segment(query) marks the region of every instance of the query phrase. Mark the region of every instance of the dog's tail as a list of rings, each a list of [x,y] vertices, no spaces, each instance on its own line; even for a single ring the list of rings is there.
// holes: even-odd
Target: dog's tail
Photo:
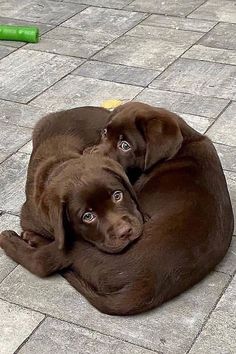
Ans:
[[[79,292],[96,308],[101,312],[111,315],[131,315],[146,311],[154,307],[157,304],[154,304],[154,297],[149,287],[144,284],[138,284],[138,288],[134,284],[133,286],[127,285],[120,289],[120,290],[108,293],[100,293],[94,288],[88,282],[83,279],[76,273],[70,270],[62,272],[62,276]]]

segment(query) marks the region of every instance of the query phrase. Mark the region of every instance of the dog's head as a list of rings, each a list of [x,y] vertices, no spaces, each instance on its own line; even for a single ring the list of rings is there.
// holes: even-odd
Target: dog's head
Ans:
[[[141,234],[143,226],[143,219],[139,210],[135,194],[122,168],[117,162],[105,157],[90,154],[75,160],[67,161],[58,168],[58,172],[55,176],[51,177],[50,186],[47,190],[47,194],[44,199],[44,205],[46,200],[47,212],[53,229],[54,235],[60,249],[64,248],[65,238],[70,237],[65,235],[70,230],[77,237],[81,237],[92,243],[100,249],[109,253],[116,253],[121,251],[131,242],[138,238]]]
[[[134,102],[130,102],[116,108],[112,113],[110,121],[103,132],[100,144],[91,150],[98,151],[103,153],[118,161],[122,165],[124,169],[135,167],[143,170],[147,170],[161,160],[170,159],[177,153],[181,146],[183,138],[179,127],[178,120],[176,115],[164,109],[153,107],[143,103]]]

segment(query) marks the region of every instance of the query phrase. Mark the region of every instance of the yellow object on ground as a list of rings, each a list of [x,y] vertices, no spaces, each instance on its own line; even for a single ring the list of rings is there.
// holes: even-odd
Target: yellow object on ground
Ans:
[[[107,109],[110,110],[114,109],[122,104],[123,102],[119,100],[111,99],[112,100],[107,100],[102,103],[101,106],[102,107]]]

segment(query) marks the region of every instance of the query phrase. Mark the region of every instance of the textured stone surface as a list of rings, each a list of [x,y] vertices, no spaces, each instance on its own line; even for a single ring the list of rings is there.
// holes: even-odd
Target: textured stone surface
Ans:
[[[19,217],[12,215],[8,214],[4,214],[0,216],[0,232],[9,229],[13,230],[17,232],[20,232],[19,219]],[[0,282],[15,268],[17,264],[10,259],[10,258],[5,255],[4,251],[0,248]]]
[[[24,127],[29,127],[33,128],[35,124],[44,114],[49,113],[43,108],[37,108],[18,103],[1,100],[0,101],[0,122],[4,122],[5,123],[18,125]]]
[[[208,33],[200,40],[200,43],[206,46],[219,48],[236,50],[236,43],[235,39],[236,33],[236,24],[223,23],[219,23]]]
[[[109,337],[74,325],[51,318],[47,318],[37,330],[26,344],[22,347],[18,353],[23,354],[41,354],[56,353],[65,354],[69,353],[104,354],[125,354],[129,353],[136,354],[150,354],[155,352]]]
[[[14,0],[1,0],[1,17],[8,17],[21,20],[53,24],[58,24],[64,21],[68,18],[77,13],[85,8],[85,5],[80,5],[73,3],[68,3],[58,2],[47,0],[26,0],[22,1]]]
[[[232,103],[223,113],[212,126],[207,133],[208,136],[215,142],[217,142],[228,145],[236,146],[236,128],[235,121],[236,103]]]
[[[0,59],[1,59],[6,56],[8,55],[16,49],[9,47],[0,45]],[[2,41],[0,41],[0,44],[2,44]]]
[[[201,6],[192,13],[189,17],[213,20],[225,22],[232,22],[236,23],[236,12],[235,1],[229,0],[208,0]]]
[[[207,32],[217,23],[213,21],[206,21],[195,19],[184,18],[168,16],[158,15],[152,14],[154,15],[149,16],[149,17],[141,23],[144,25],[157,26],[159,27],[172,28],[180,30],[192,31]]]
[[[213,123],[214,120],[210,118],[203,117],[195,115],[188,114],[176,112],[177,113],[194,129],[201,133],[202,134],[204,134],[209,126]]]
[[[17,303],[22,305],[27,304],[30,308],[42,311],[61,319],[67,320],[112,336],[129,341],[131,343],[144,346],[149,349],[168,353],[182,354],[190,345],[194,337],[197,333],[207,315],[214,305],[228,280],[228,275],[221,273],[214,273],[209,276],[202,282],[189,291],[151,312],[137,316],[118,317],[118,316],[113,317],[102,314],[93,308],[61,278],[56,276],[42,280],[34,276],[20,267],[17,267],[5,280],[1,285],[0,290],[0,297]]]
[[[210,353],[208,354],[232,354],[236,352],[236,315],[235,317],[236,309],[236,276],[235,276],[229,286],[225,293],[222,297],[217,306],[211,315],[209,320],[205,326],[200,336],[188,354]]]
[[[13,213],[19,213],[21,207],[25,199],[25,195],[24,191],[26,174],[29,157],[27,154],[17,153],[5,161],[0,165],[0,184],[2,187],[0,190],[0,210],[9,211]]]
[[[163,70],[175,60],[187,49],[188,49],[189,45],[172,41],[171,39],[167,41],[160,39],[156,38],[148,39],[143,36],[141,37],[132,37],[128,35],[121,37],[116,40],[103,50],[94,56],[95,59],[102,61],[108,62],[130,66],[134,66],[146,68],[156,70]],[[146,26],[147,28],[150,26]]]
[[[234,235],[236,235],[236,173],[229,171],[225,171],[225,174],[229,191],[231,199],[233,209],[234,213]]]
[[[91,5],[95,6],[112,8],[121,9],[133,1],[131,0],[62,0],[65,2],[71,2],[84,4]],[[61,0],[56,0],[59,1]]]
[[[204,0],[177,0],[179,1],[167,0],[164,1],[160,0],[151,0],[147,1],[139,0],[135,0],[126,8],[149,12],[155,13],[172,15],[181,16],[186,16],[204,2]]]
[[[30,140],[31,134],[31,129],[27,128],[20,127],[13,125],[0,121],[0,150],[8,155],[9,155],[14,152],[15,152],[27,142]]]
[[[49,110],[53,110],[66,109],[78,106],[89,105],[95,105],[100,106],[103,101],[108,99],[129,100],[136,96],[142,89],[141,87],[137,87],[105,81],[70,75],[65,78],[34,100],[32,104],[46,108]]]
[[[113,40],[113,36],[108,33],[90,32],[86,31],[59,26],[54,29],[43,36],[38,44],[28,44],[26,48],[30,49],[34,49],[46,52],[57,53],[63,55],[68,55],[78,57],[86,58],[91,56],[101,49],[107,45]]]
[[[63,26],[82,30],[87,31],[94,31],[102,33],[109,33],[114,38],[122,34],[134,26],[147,16],[142,13],[132,12],[120,10],[100,8],[94,7],[89,7],[80,13],[68,20],[69,21],[64,22]]]
[[[1,332],[0,341],[0,348],[2,354],[12,354],[32,332],[44,318],[43,315],[30,310],[24,309],[18,306],[5,302],[0,299],[0,334]]]
[[[214,143],[216,144],[214,144],[221,161],[223,168],[223,169],[236,172],[236,146],[230,146]]]
[[[147,86],[152,80],[160,74],[158,71],[139,68],[123,66],[119,65],[95,61],[88,61],[73,72],[73,75],[77,75],[111,81],[128,84],[143,86]]]
[[[27,154],[31,154],[32,150],[32,141],[30,141],[22,147],[19,151],[19,152]]]
[[[203,97],[195,95],[174,92],[159,90],[145,89],[136,97],[135,101],[142,101],[152,105],[157,106],[164,107],[175,112],[184,113],[201,116],[209,118],[215,118],[226,106],[229,101],[215,98]]]
[[[225,257],[222,261],[216,268],[216,270],[222,272],[232,275],[234,275],[234,274],[236,270],[236,237],[233,237],[232,240],[230,247]]]
[[[175,63],[150,84],[151,87],[165,90],[169,90],[205,96],[210,96],[228,99],[236,99],[236,68],[235,66],[196,60],[184,59],[178,59]]]
[[[236,51],[218,48],[214,48],[208,47],[201,45],[196,45],[192,47],[188,50],[188,51],[184,53],[182,57],[184,58],[193,59],[203,60],[212,62],[216,62],[226,64],[236,65]]]
[[[1,60],[0,65],[0,70],[2,73],[0,77],[0,98],[26,103],[27,102],[53,84],[67,74],[76,68],[81,64],[81,60],[73,58],[59,56],[52,54],[21,49],[13,53],[9,56]]]

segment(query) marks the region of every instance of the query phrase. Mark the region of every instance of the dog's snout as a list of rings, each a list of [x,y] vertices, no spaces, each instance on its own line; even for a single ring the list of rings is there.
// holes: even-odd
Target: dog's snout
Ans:
[[[117,238],[124,239],[129,237],[132,231],[132,229],[130,225],[128,224],[124,224],[120,226],[116,229],[116,234]]]

